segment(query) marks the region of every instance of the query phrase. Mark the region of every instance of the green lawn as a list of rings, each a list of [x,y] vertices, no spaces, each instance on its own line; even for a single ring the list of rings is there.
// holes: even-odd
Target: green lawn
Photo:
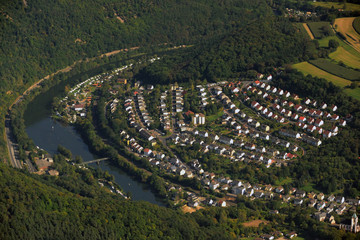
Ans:
[[[223,115],[223,112],[221,111],[217,112],[216,114],[212,115],[206,116],[206,121],[208,122],[212,122],[214,121]]]

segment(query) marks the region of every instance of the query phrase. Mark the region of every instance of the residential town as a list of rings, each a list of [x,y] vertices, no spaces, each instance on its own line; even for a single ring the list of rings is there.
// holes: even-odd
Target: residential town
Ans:
[[[271,85],[272,76],[259,75],[254,81],[248,82],[237,81],[233,82],[223,82],[198,85],[194,88],[195,99],[200,109],[215,105],[220,107],[215,114],[208,116],[201,112],[185,111],[187,94],[191,91],[187,87],[173,84],[160,92],[158,102],[158,115],[148,111],[147,96],[154,94],[154,86],[141,84],[121,77],[120,73],[128,67],[123,67],[111,73],[102,74],[91,78],[79,84],[69,92],[68,96],[63,99],[64,111],[57,114],[67,117],[70,122],[86,117],[87,107],[96,102],[96,96],[92,94],[105,83],[110,85],[109,92],[113,97],[107,103],[110,116],[117,111],[123,112],[129,127],[118,132],[126,148],[136,156],[146,159],[152,168],[157,169],[167,174],[197,181],[201,183],[202,188],[211,193],[214,197],[204,197],[198,192],[184,189],[180,186],[169,182],[168,189],[175,204],[186,204],[193,209],[202,206],[217,206],[224,207],[233,205],[238,196],[244,196],[251,199],[281,199],[283,203],[298,205],[316,209],[313,217],[319,221],[326,221],[338,228],[346,229],[345,225],[337,224],[331,216],[332,212],[341,215],[348,211],[353,212],[360,203],[360,199],[346,199],[342,196],[326,196],[322,193],[308,192],[294,188],[285,190],[282,186],[255,184],[239,179],[234,179],[224,174],[216,174],[205,169],[201,159],[188,159],[176,153],[182,149],[189,152],[199,152],[205,155],[214,156],[230,164],[238,163],[263,165],[267,168],[287,166],[305,154],[307,149],[320,146],[326,139],[336,136],[352,117],[336,114],[337,106],[306,98],[302,99],[297,95]],[[152,125],[159,116],[160,128],[155,130]],[[117,89],[124,88],[128,89],[125,95],[119,95]],[[223,197],[215,197],[219,193]]]

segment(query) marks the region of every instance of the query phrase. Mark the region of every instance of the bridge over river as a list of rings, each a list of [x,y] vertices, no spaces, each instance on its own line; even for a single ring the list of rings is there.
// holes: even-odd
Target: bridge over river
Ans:
[[[75,165],[84,165],[94,163],[100,163],[98,162],[109,160],[109,158],[101,158],[99,159],[92,160],[90,161],[86,161]]]

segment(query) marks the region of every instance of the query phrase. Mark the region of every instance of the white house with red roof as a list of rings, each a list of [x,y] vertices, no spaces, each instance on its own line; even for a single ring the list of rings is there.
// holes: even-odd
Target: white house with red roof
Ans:
[[[323,137],[325,138],[329,138],[333,135],[332,134],[330,131],[326,130],[323,132]]]
[[[152,150],[147,148],[146,147],[143,151],[145,156],[146,156],[150,157],[152,152]]]

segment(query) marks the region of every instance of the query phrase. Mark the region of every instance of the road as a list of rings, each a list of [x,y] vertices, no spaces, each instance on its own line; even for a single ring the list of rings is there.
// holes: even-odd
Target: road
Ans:
[[[13,138],[10,129],[10,118],[7,116],[5,120],[5,131],[6,139],[9,155],[10,163],[13,167],[22,169],[22,167],[20,161],[16,159],[16,154],[15,154],[17,146],[12,140]]]

